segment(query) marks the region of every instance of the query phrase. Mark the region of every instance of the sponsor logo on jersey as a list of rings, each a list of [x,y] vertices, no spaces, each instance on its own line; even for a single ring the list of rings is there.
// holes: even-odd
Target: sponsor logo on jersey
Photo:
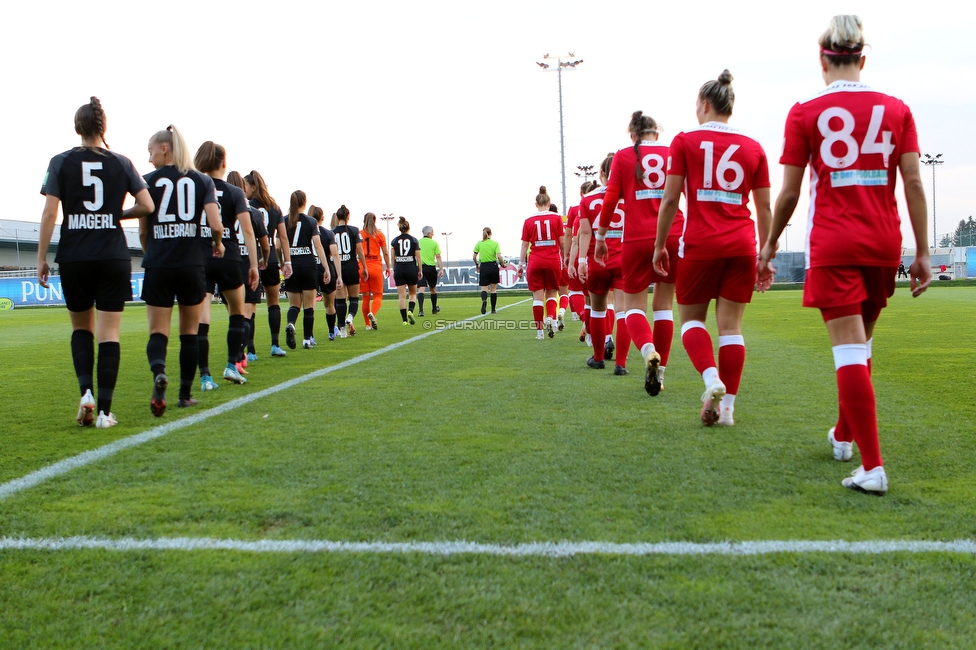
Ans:
[[[68,226],[69,230],[89,230],[112,229],[116,227],[113,214],[70,214],[68,217]]]
[[[726,192],[715,190],[708,190],[698,189],[696,198],[700,202],[711,202],[722,203],[732,205],[742,205],[742,194],[738,193]]]
[[[830,177],[832,187],[869,186],[887,186],[889,178],[887,170],[846,170],[831,172]]]
[[[537,247],[541,247],[556,246],[556,241],[554,240],[538,240],[533,245]]]
[[[635,193],[635,197],[637,200],[654,199],[663,199],[664,192],[663,189],[645,189],[643,190],[637,190]]]

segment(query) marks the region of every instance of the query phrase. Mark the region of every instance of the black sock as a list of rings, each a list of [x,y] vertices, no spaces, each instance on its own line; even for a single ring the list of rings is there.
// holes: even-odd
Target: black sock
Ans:
[[[168,337],[160,333],[155,333],[150,335],[147,345],[147,355],[152,373],[154,377],[159,374],[164,374],[166,367],[166,359],[167,353]]]
[[[488,292],[486,291],[481,291],[481,299],[483,303],[486,303],[488,299]]]
[[[76,374],[80,389],[81,396],[88,390],[94,390],[94,366],[95,362],[94,333],[79,329],[72,332],[71,341],[71,350]]]
[[[297,319],[300,312],[301,311],[299,307],[289,307],[287,314],[287,323],[293,325],[297,322]]]
[[[252,321],[250,318],[241,316],[244,318],[243,324],[244,332],[240,348],[238,352],[238,361],[243,361],[247,352],[247,343],[250,337]]]
[[[209,367],[209,349],[210,347],[208,334],[210,325],[207,323],[200,323],[198,326],[198,339],[199,357],[198,362],[201,376],[207,375],[211,374]]]
[[[496,293],[492,293],[490,294],[490,298],[491,310],[494,311],[496,310],[497,295]]]
[[[435,293],[431,293],[430,299],[431,301],[432,309],[436,309],[437,307],[437,294]]]
[[[359,297],[350,297],[349,300],[348,315],[354,320],[358,312],[360,299]]]
[[[273,305],[268,307],[268,320],[272,343],[273,346],[278,346],[279,342],[279,337],[281,325],[281,312],[280,305]]]
[[[179,399],[190,399],[191,389],[197,369],[199,352],[198,335],[186,335],[180,334],[180,380]]]
[[[423,311],[424,307],[425,298],[425,294],[424,292],[420,292],[419,294],[418,292],[418,298],[420,307],[420,311]],[[411,306],[409,310],[413,312],[413,307]],[[411,305],[413,304],[412,302]]]
[[[314,308],[305,308],[303,311],[303,339],[310,339],[313,337],[314,327]]]
[[[334,314],[330,314],[326,314],[328,329],[328,334],[331,335],[334,333],[334,327],[335,329],[337,315],[333,313]]]
[[[252,354],[256,354],[256,349],[254,343],[254,335],[256,324],[256,320],[255,318],[256,314],[252,314],[249,320],[250,328],[247,344],[248,351]]]
[[[247,320],[243,315],[230,315],[227,337],[227,358],[229,364],[236,364],[239,359],[245,334],[245,324]]]
[[[398,311],[400,311],[401,317],[403,321],[403,322],[407,322],[407,310],[402,308]]]
[[[120,342],[104,342],[99,344],[98,351],[97,371],[98,383],[97,410],[106,414],[111,413],[111,406],[119,371],[120,359]]]
[[[416,302],[411,301],[409,302],[408,303],[408,309],[411,313],[414,312],[416,306]],[[421,298],[421,302],[422,304],[422,300]],[[423,295],[422,293],[421,296]]]
[[[347,313],[347,308],[346,299],[337,298],[335,301],[335,307],[336,311],[337,321],[340,327],[344,327]]]

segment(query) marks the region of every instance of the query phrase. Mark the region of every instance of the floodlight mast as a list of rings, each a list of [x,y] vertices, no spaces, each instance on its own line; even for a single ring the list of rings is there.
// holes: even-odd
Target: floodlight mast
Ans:
[[[936,219],[936,170],[937,166],[944,164],[945,161],[941,159],[944,154],[940,153],[933,157],[928,154],[924,154],[924,160],[921,160],[922,164],[929,165],[932,169],[933,182],[932,195],[933,221],[933,238],[932,245],[934,251],[938,246]]]
[[[536,62],[545,71],[557,71],[559,98],[560,137],[561,178],[562,184],[562,214],[566,214],[567,210],[566,178],[565,169],[564,125],[563,112],[563,100],[561,76],[563,69],[570,70],[575,70],[578,65],[583,63],[583,59],[575,60],[563,60],[567,59],[574,59],[575,55],[571,52],[566,55],[559,55],[551,56],[547,53],[543,57],[543,61],[550,60],[555,60],[555,68],[548,63]]]

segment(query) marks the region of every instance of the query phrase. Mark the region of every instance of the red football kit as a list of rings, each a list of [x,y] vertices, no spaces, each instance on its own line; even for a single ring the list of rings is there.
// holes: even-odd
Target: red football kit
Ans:
[[[583,197],[580,204],[579,220],[588,220],[595,235],[602,222],[604,211],[609,212],[606,235],[607,255],[603,265],[598,264],[594,258],[596,236],[591,236],[588,249],[585,254],[587,259],[588,277],[586,283],[587,289],[591,294],[604,295],[612,288],[622,288],[621,247],[625,222],[624,201],[620,200],[610,205],[612,209],[604,210],[607,204],[606,195],[607,187],[600,187]]]
[[[564,228],[561,216],[551,212],[539,212],[527,218],[523,225],[522,240],[531,244],[526,276],[529,291],[557,290],[562,266],[562,253],[561,244],[564,232]]]

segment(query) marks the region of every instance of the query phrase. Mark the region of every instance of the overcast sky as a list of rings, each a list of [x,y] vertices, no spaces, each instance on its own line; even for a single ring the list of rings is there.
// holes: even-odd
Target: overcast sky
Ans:
[[[522,221],[534,211],[533,198],[542,183],[561,204],[557,78],[536,65],[543,55],[573,53],[585,63],[563,77],[567,180],[570,206],[578,201],[577,165],[598,165],[605,154],[628,145],[626,127],[632,110],[643,109],[663,126],[662,142],[695,125],[694,102],[699,85],[730,68],[737,98],[731,124],[761,142],[770,160],[774,196],[781,183],[780,155],[785,117],[792,104],[822,89],[816,40],[834,13],[860,14],[870,48],[862,81],[906,101],[913,111],[923,152],[945,154],[937,179],[939,237],[976,210],[970,183],[976,175],[976,135],[964,122],[976,103],[976,19],[938,2],[713,3],[563,2],[251,2],[90,2],[19,3],[6,8],[0,44],[6,135],[0,170],[5,181],[5,218],[39,221],[43,201],[38,191],[50,157],[79,143],[73,129],[73,112],[93,94],[101,98],[109,119],[107,141],[114,150],[130,157],[142,174],[151,170],[146,149],[149,135],[173,122],[183,131],[193,151],[208,138],[228,147],[229,169],[260,171],[284,209],[293,190],[302,189],[329,214],[345,203],[358,226],[367,211],[407,216],[416,235],[429,223],[450,259],[469,258],[483,226],[491,226],[506,256],[517,256]],[[799,204],[788,238],[790,250],[803,249],[807,203]],[[931,171],[924,168],[924,179],[931,213]],[[902,209],[906,246],[915,246]]]

